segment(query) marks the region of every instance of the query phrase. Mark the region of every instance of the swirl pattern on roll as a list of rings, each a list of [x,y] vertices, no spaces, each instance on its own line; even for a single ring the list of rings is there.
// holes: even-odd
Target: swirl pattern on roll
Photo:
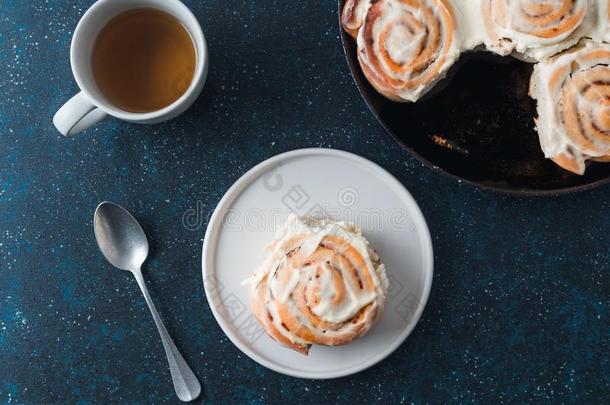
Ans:
[[[590,6],[588,0],[483,0],[481,9],[485,32],[485,45],[492,51],[502,55],[507,55],[514,51],[521,55],[527,60],[537,61],[570,47],[579,41],[587,32],[589,19],[587,18]]]
[[[583,41],[580,45],[535,66],[530,86],[530,94],[538,103],[538,116],[536,123],[541,145],[546,157],[551,159],[565,169],[577,174],[584,174],[587,160],[607,161],[610,157],[610,44],[596,44],[590,41]]]
[[[387,283],[384,267],[376,253],[369,247],[368,243],[354,226],[338,222],[317,220],[310,217],[301,218],[291,215],[283,228],[278,231],[275,239],[268,248],[269,255],[263,264],[248,281],[253,312],[268,335],[278,342],[307,355],[312,344],[336,346],[348,343],[367,332],[383,312]]]
[[[371,4],[367,11],[357,39],[359,61],[362,69],[369,82],[381,93],[387,97],[396,101],[415,101],[428,91],[437,81],[444,77],[447,70],[460,55],[454,14],[449,2],[445,0],[380,0]]]

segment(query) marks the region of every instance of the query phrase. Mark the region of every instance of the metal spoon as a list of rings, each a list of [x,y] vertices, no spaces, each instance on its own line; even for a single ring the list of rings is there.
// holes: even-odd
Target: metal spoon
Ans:
[[[106,202],[99,203],[94,215],[94,232],[99,247],[106,259],[115,267],[132,272],[144,296],[155,322],[163,343],[176,393],[179,399],[186,402],[194,400],[200,395],[201,387],[198,380],[175,345],[163,324],[148,293],[141,271],[141,267],[147,257],[149,249],[147,238],[142,228],[133,216],[124,208],[111,202]]]

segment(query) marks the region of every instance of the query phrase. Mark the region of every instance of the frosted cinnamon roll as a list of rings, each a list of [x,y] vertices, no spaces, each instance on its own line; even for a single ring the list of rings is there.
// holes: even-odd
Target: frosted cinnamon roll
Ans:
[[[366,333],[380,316],[383,310],[388,283],[384,267],[375,251],[371,248],[356,226],[344,223],[291,215],[268,247],[268,256],[252,277],[246,281],[250,288],[251,305],[254,314],[268,335],[278,342],[307,355],[312,344],[335,346],[346,344]]]
[[[357,38],[358,32],[363,23],[366,12],[370,4],[370,0],[346,0],[342,10],[341,19],[341,24],[344,30],[354,38]]]
[[[572,46],[588,33],[592,23],[589,0],[482,0],[481,10],[485,36],[484,41],[488,49],[501,55],[507,55],[512,52],[524,59],[532,62],[541,60]]]
[[[546,157],[551,159],[561,167],[574,173],[582,175],[585,171],[587,160],[607,161],[610,157],[610,44],[596,44],[590,41],[584,41],[580,45],[536,65],[531,79],[530,94],[537,102],[538,116],[536,123],[542,149]]]
[[[416,101],[441,79],[460,54],[454,12],[448,0],[379,0],[372,3],[366,12],[357,40],[359,61],[362,69],[369,82],[382,94],[395,101]]]

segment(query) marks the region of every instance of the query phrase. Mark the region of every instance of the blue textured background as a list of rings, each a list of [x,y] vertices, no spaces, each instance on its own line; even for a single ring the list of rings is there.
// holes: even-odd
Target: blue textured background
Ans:
[[[211,68],[206,87],[198,102],[180,118],[160,125],[142,126],[109,120],[75,139],[62,138],[51,125],[52,114],[78,90],[70,73],[68,51],[73,28],[91,1],[0,1],[0,403],[116,402],[125,400],[152,403],[176,401],[162,348],[151,317],[131,275],[110,269],[97,249],[92,230],[92,210],[105,198],[125,205],[141,220],[153,243],[153,255],[144,272],[165,323],[204,385],[204,400],[258,403],[301,400],[308,403],[381,400],[391,402],[473,402],[539,400],[600,402],[610,396],[610,224],[608,187],[580,194],[544,199],[511,197],[480,191],[424,167],[391,141],[367,110],[350,77],[338,37],[335,0],[284,3],[280,1],[185,1],[199,18],[210,47]],[[409,339],[389,359],[355,376],[329,381],[307,381],[278,375],[249,360],[225,338],[206,304],[201,281],[200,252],[206,220],[194,231],[182,226],[182,215],[202,202],[205,219],[230,185],[251,166],[282,151],[311,146],[332,147],[356,152],[382,165],[402,181],[417,199],[429,223],[435,247],[436,265],[432,294],[421,321]]]

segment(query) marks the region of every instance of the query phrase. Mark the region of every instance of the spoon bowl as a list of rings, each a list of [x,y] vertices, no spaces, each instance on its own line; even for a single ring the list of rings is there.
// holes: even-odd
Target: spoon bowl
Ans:
[[[139,269],[146,259],[148,255],[149,249],[148,241],[143,230],[137,221],[126,209],[112,202],[105,201],[99,204],[94,215],[94,230],[96,239],[99,247],[104,256],[113,266],[123,270],[133,271]]]

